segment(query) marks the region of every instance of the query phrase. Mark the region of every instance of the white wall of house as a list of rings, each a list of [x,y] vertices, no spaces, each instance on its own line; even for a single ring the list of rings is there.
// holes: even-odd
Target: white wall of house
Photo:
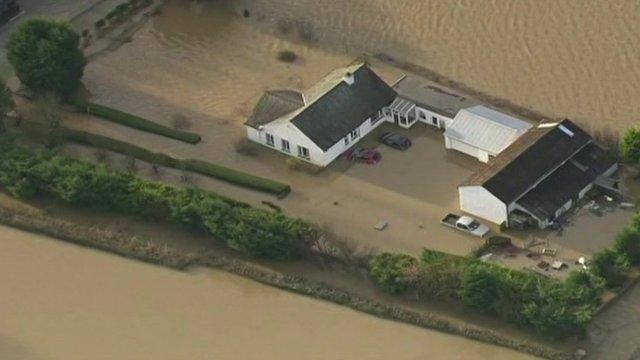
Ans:
[[[291,156],[300,158],[319,166],[324,167],[328,165],[347,150],[357,143],[360,139],[368,134],[387,119],[383,116],[381,117],[375,116],[364,122],[350,134],[340,140],[326,151],[323,151],[296,127],[289,122],[284,121],[280,122],[276,121],[265,125],[259,130],[246,126],[248,139]],[[309,150],[309,158],[301,158],[298,153],[298,146],[301,146]],[[289,144],[289,152],[282,145],[282,140],[287,140]],[[271,135],[273,139],[273,144],[269,144],[267,135]]]
[[[416,104],[415,112],[416,110],[416,117],[419,121],[424,123],[444,130],[453,122],[453,119],[431,111],[427,109],[423,108]]]
[[[458,188],[459,196],[459,202],[461,210],[473,215],[490,221],[497,224],[501,224],[504,222],[508,221],[507,205],[505,204],[482,186],[461,186]]]
[[[351,136],[355,134],[353,133],[347,136],[339,141],[323,153],[321,161],[315,164],[323,167],[328,165],[346,151],[353,146],[365,136],[380,125],[385,122],[385,117],[379,117],[375,116],[368,119],[358,127],[356,132],[357,136]]]
[[[316,164],[322,163],[324,156],[323,151],[300,131],[297,127],[288,122],[283,121],[281,122],[276,121],[262,126],[260,130],[255,129],[246,125],[247,135],[249,139],[260,144],[294,157]],[[298,146],[308,150],[309,158],[304,158],[298,155]],[[283,146],[283,139],[289,143],[289,150],[287,151],[285,146]],[[268,142],[269,134],[273,139],[273,145]]]
[[[480,161],[484,163],[488,162],[490,158],[490,154],[486,151],[476,147],[452,138],[445,136],[445,149],[453,149],[461,152],[476,158]]]

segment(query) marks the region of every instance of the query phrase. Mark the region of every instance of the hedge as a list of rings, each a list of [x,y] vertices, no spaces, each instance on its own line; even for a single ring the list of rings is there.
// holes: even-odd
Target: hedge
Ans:
[[[147,132],[174,139],[188,143],[195,144],[201,141],[200,135],[194,133],[173,129],[148,120],[132,114],[127,113],[102,105],[76,99],[75,104],[78,109],[88,114],[94,115],[113,122],[136,129]]]
[[[141,179],[129,174],[112,171],[104,166],[69,158],[50,151],[37,151],[18,145],[12,137],[6,134],[0,137],[0,187],[13,196],[21,198],[47,197],[73,205],[102,208],[106,210],[148,219],[172,222],[192,229],[209,233],[232,249],[257,257],[272,259],[284,259],[294,257],[304,250],[306,238],[311,234],[311,227],[301,220],[290,218],[282,214],[253,208],[245,204],[194,188],[180,188]]]
[[[407,255],[384,253],[379,255],[372,261],[371,276],[382,290],[392,293],[407,291],[415,292],[422,297],[438,298],[443,301],[455,301],[479,312],[497,315],[506,320],[533,328],[538,333],[553,338],[559,338],[574,334],[583,334],[588,322],[596,312],[603,286],[601,280],[586,272],[575,273],[565,282],[540,277],[536,274],[520,272],[499,266],[478,261],[469,257],[462,257],[425,249],[420,260],[411,257]]]
[[[210,176],[233,184],[281,196],[287,195],[291,189],[289,185],[272,180],[260,177],[222,166],[198,160],[191,159],[181,160],[162,153],[156,153],[141,147],[132,144],[107,137],[78,130],[63,128],[60,131],[61,136],[67,140],[132,156],[141,160],[156,164]]]

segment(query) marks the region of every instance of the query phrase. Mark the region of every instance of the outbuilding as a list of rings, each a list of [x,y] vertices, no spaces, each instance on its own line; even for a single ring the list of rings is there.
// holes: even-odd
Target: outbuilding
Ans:
[[[590,189],[601,184],[616,183],[612,176],[618,169],[617,161],[593,142],[593,138],[568,119],[561,122],[547,122],[539,124],[517,140],[487,165],[474,174],[458,187],[460,208],[466,212],[498,224],[510,225],[512,215],[528,217],[541,228],[547,227],[585,196]]]
[[[481,162],[487,163],[490,159],[498,155],[519,137],[533,126],[528,123],[482,105],[478,105],[460,110],[444,133],[446,148],[456,150],[477,158]]]

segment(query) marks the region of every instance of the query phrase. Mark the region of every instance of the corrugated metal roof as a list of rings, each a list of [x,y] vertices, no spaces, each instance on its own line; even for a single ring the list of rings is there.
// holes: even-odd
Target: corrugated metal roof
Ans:
[[[455,139],[493,154],[498,154],[510,145],[522,134],[532,127],[532,125],[523,121],[481,105],[461,110],[456,116],[452,124],[445,130],[445,136]]]

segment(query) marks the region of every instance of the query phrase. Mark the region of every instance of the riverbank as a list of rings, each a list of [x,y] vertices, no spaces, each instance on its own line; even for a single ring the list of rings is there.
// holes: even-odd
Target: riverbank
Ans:
[[[457,324],[436,314],[411,311],[399,306],[385,304],[344,291],[338,290],[322,283],[259,268],[244,261],[217,254],[211,251],[199,256],[192,253],[184,253],[169,247],[160,247],[141,239],[120,232],[112,232],[94,227],[87,227],[52,218],[43,214],[25,209],[9,209],[0,207],[0,223],[22,229],[41,233],[85,246],[94,247],[124,256],[177,269],[184,269],[195,266],[206,266],[246,277],[261,283],[296,293],[328,301],[382,318],[395,320],[427,329],[432,329],[504,347],[550,359],[570,359],[567,353],[531,343],[510,338],[492,331],[472,326]]]

